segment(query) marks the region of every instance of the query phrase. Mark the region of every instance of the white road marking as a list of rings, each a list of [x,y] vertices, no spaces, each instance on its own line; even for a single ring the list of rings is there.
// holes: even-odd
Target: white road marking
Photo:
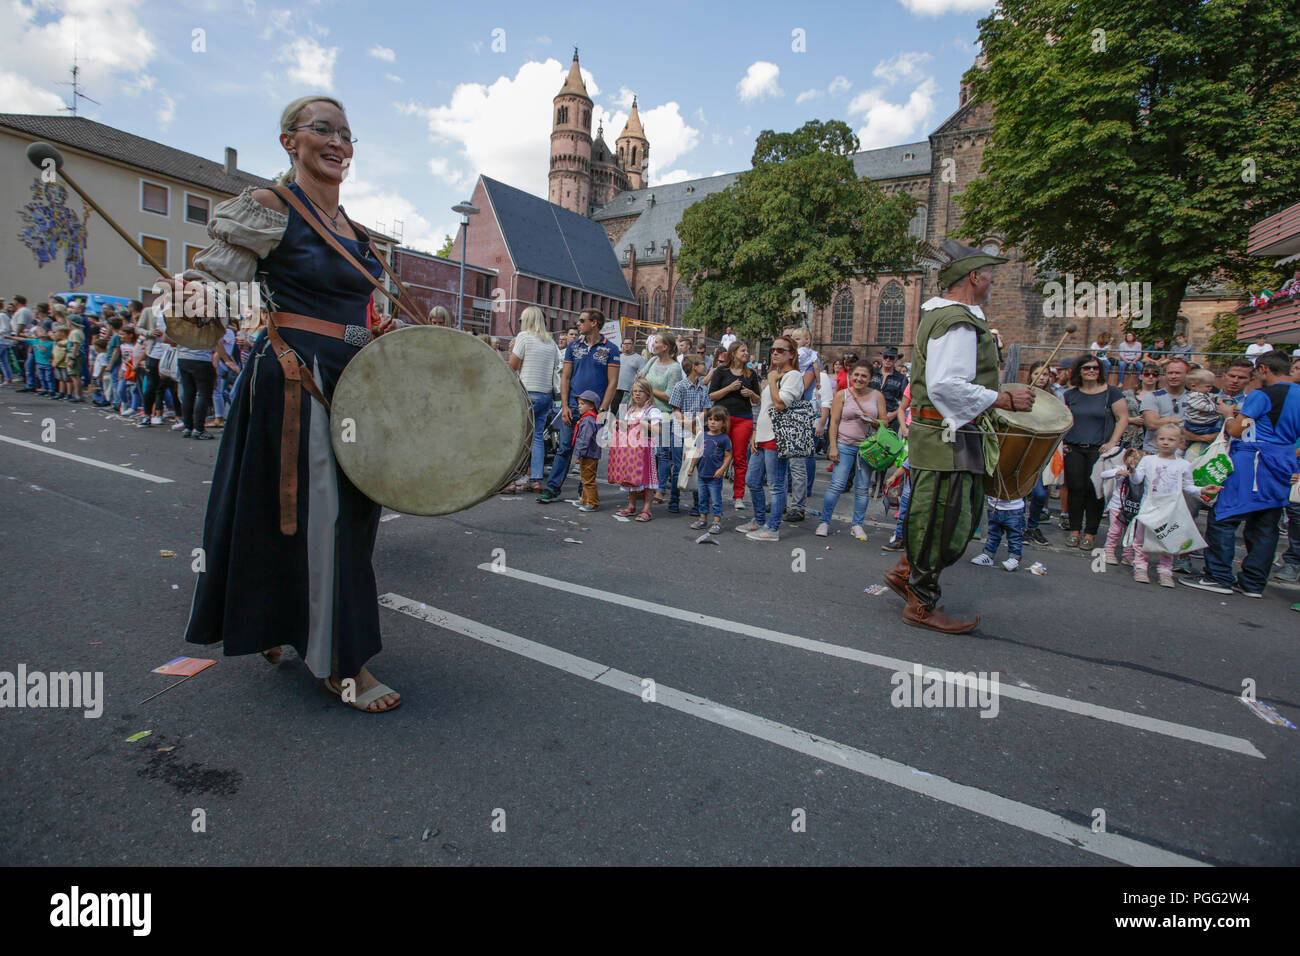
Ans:
[[[870,665],[894,672],[910,673],[917,662],[890,657],[677,608],[511,568],[494,568],[491,563],[482,563],[479,569],[546,587],[698,625],[704,625],[732,633]],[[1245,739],[1034,690],[1000,682],[999,696],[1169,736],[1261,759],[1266,758],[1251,742]],[[924,670],[945,674],[958,669],[934,667],[922,664]]]
[[[1098,833],[1044,810],[973,787],[737,709],[655,682],[655,702],[671,709],[890,784],[1115,861],[1136,866],[1206,866],[1201,862],[1116,834]],[[641,678],[393,593],[386,593],[378,599],[382,606],[641,699],[644,690]]]
[[[58,450],[43,444],[32,443],[0,434],[0,441],[6,442],[117,473],[143,479],[155,483],[172,483],[173,479],[158,476],[138,470],[126,468]]]

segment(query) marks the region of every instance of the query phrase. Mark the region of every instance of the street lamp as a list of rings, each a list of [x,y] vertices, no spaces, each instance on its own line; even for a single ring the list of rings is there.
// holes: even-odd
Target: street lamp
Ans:
[[[461,224],[462,228],[462,251],[460,273],[460,289],[458,297],[457,324],[457,330],[463,330],[463,305],[465,274],[467,237],[469,217],[478,213],[479,209],[473,206],[470,202],[466,201],[452,207],[452,211],[462,216]]]

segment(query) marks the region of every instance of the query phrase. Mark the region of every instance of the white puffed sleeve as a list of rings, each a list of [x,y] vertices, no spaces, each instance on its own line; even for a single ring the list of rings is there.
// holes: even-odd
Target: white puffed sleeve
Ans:
[[[208,226],[208,233],[214,242],[196,256],[192,267],[185,271],[184,279],[188,281],[245,282],[254,279],[258,260],[270,254],[278,245],[287,226],[288,218],[286,214],[265,207],[252,196],[252,186],[239,195],[218,205]]]

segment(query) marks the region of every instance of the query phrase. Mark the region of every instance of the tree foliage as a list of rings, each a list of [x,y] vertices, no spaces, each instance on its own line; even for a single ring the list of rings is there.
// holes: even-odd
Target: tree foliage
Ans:
[[[442,243],[435,254],[441,258],[449,258],[454,244],[454,238],[449,235],[445,235]]]
[[[1217,312],[1211,324],[1212,332],[1205,346],[1205,351],[1213,353],[1245,353],[1245,344],[1238,341],[1239,316],[1234,311]]]
[[[689,206],[676,230],[683,243],[678,263],[682,276],[691,277],[692,301],[681,321],[695,327],[732,325],[743,338],[779,333],[803,299],[812,306],[824,307],[849,278],[861,274],[872,280],[878,272],[900,272],[911,265],[916,243],[906,233],[916,202],[904,193],[887,197],[873,181],[858,179],[849,155],[858,150],[858,139],[845,123],[812,121],[793,133],[762,132],[757,139],[752,168],[740,175],[736,183]]]
[[[1300,22],[1293,0],[1002,0],[992,15],[979,23],[988,68],[971,70],[975,95],[994,106],[992,142],[984,154],[984,174],[961,195],[965,233],[1000,233],[1040,266],[1092,281],[1151,281],[1154,295],[1153,334],[1169,334],[1188,281],[1222,272],[1239,280],[1261,262],[1245,255],[1249,228],[1255,221],[1300,198]]]

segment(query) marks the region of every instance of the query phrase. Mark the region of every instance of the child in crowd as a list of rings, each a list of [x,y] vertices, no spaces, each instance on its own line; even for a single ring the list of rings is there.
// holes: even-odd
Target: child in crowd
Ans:
[[[620,428],[610,452],[610,469],[611,481],[617,480],[628,494],[628,505],[615,514],[628,518],[635,512],[638,501],[643,500],[643,510],[634,519],[643,523],[652,519],[650,493],[658,489],[657,468],[655,453],[663,415],[653,401],[653,391],[648,381],[638,377],[631,387],[626,407],[626,419]]]
[[[1022,555],[1024,534],[1026,527],[1026,509],[1023,497],[1009,500],[999,499],[989,496],[987,500],[988,509],[987,514],[988,532],[983,552],[972,559],[971,563],[982,566],[992,566],[1004,532],[1007,539],[1009,557],[1001,564],[1006,571],[1013,572],[1019,568]]]
[[[694,446],[702,432],[704,411],[712,405],[707,386],[702,383],[705,362],[700,358],[689,354],[682,357],[681,364],[684,377],[673,385],[669,393],[669,403],[673,418],[681,421],[675,430],[682,442],[682,462],[695,453]],[[689,480],[683,475],[678,485],[669,491],[669,512],[678,511],[680,488],[687,486]],[[689,513],[694,516],[701,516],[699,493],[692,489],[693,502]]]
[[[706,433],[697,440],[698,456],[692,460],[688,473],[692,473],[698,468],[698,497],[700,518],[689,527],[696,530],[705,528],[711,508],[713,518],[708,530],[711,534],[721,534],[722,494],[722,479],[732,461],[732,448],[728,433],[730,425],[730,414],[723,406],[712,406],[706,415]]]
[[[1143,502],[1152,495],[1165,496],[1176,494],[1217,494],[1221,487],[1213,485],[1198,487],[1194,482],[1192,464],[1185,459],[1177,457],[1177,450],[1182,438],[1179,426],[1168,424],[1160,427],[1156,436],[1157,454],[1142,458],[1130,480],[1142,486]],[[1133,544],[1134,581],[1149,583],[1147,554],[1142,549],[1145,527],[1137,521]],[[1159,558],[1159,582],[1161,586],[1174,588],[1173,569],[1174,555],[1163,552]]]
[[[1203,441],[1207,443],[1214,440],[1222,427],[1224,421],[1217,411],[1212,393],[1214,389],[1214,374],[1207,369],[1196,369],[1187,373],[1185,379],[1186,393],[1183,404],[1184,416],[1182,427],[1189,432],[1199,436],[1204,436]]]
[[[601,398],[592,390],[586,390],[578,396],[579,419],[575,424],[572,444],[573,454],[580,462],[581,487],[579,511],[594,512],[599,509],[599,498],[596,480],[601,451],[597,440],[598,422],[596,410]]]
[[[57,395],[56,381],[53,372],[53,342],[51,334],[38,325],[34,333],[28,340],[29,345],[35,353],[35,363],[40,395],[54,399]]]
[[[67,344],[68,332],[67,327],[59,326],[54,329],[53,336],[52,369],[56,385],[54,400],[71,400],[71,393],[66,365],[68,348]]]
[[[107,367],[108,359],[107,346],[109,341],[102,336],[97,336],[92,343],[93,358],[92,363],[92,380],[98,387],[99,395],[92,400],[98,405],[106,405],[110,390],[110,379]]]
[[[1121,463],[1115,467],[1101,471],[1102,480],[1115,479],[1115,486],[1107,505],[1108,529],[1104,552],[1105,562],[1109,565],[1120,564],[1115,552],[1128,525],[1135,517],[1140,507],[1142,495],[1141,487],[1133,477],[1145,454],[1139,447],[1125,452]],[[1134,549],[1131,545],[1123,551],[1124,564],[1133,564]]]

